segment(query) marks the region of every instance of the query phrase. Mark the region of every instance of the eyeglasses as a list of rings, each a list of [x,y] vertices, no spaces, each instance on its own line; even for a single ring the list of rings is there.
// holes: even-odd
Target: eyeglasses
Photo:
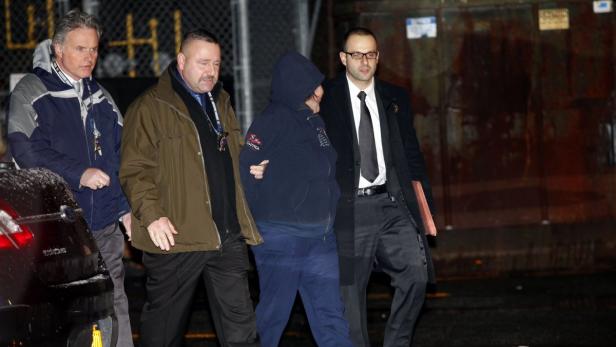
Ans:
[[[353,60],[363,60],[364,57],[369,60],[373,60],[378,58],[379,53],[374,51],[370,52],[363,53],[361,52],[349,52],[343,51],[345,54],[350,55]]]

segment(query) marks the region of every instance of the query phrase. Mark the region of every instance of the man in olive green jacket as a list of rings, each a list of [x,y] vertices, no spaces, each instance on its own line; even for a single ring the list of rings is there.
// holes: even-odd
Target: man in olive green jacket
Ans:
[[[189,316],[193,293],[199,281],[204,280],[218,338],[222,346],[258,346],[253,306],[249,295],[247,278],[248,262],[246,243],[254,245],[262,242],[244,197],[238,169],[238,157],[242,141],[241,132],[227,94],[218,82],[220,62],[220,44],[212,34],[204,30],[197,30],[186,34],[177,58],[161,76],[157,84],[142,95],[130,107],[126,116],[122,140],[120,180],[134,213],[132,244],[143,251],[143,261],[147,274],[146,291],[148,296],[141,315],[140,344],[147,346],[180,346]],[[266,163],[253,169],[256,178],[262,177]]]

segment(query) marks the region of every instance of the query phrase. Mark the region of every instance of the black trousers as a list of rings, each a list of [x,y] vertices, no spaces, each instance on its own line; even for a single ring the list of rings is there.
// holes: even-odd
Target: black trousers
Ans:
[[[147,273],[146,292],[147,298],[141,315],[140,346],[146,347],[181,346],[189,317],[195,289],[199,281],[204,280],[211,312],[220,346],[258,346],[255,315],[249,292],[247,273],[249,264],[246,244],[238,237],[227,237],[219,251],[206,251],[162,254],[144,253],[143,260]]]
[[[383,271],[390,276],[394,293],[390,313],[385,330],[383,347],[401,346],[408,347],[411,343],[415,325],[424,301],[428,276],[423,242],[414,223],[410,218],[405,208],[385,193],[372,196],[357,197],[355,201],[355,227],[354,231],[355,243],[354,272],[355,280],[352,285],[340,286],[345,306],[345,314],[350,326],[350,334],[356,347],[370,347],[370,340],[368,334],[366,312],[366,290],[370,276],[376,262]]]

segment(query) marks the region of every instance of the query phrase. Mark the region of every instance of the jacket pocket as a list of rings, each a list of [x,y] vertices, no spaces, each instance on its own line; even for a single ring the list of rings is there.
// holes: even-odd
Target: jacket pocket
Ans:
[[[178,195],[182,193],[185,187],[183,175],[183,170],[181,161],[183,136],[166,136],[161,140],[159,158],[160,167],[159,178],[161,183],[159,187],[161,200],[161,205],[168,217],[173,220],[179,217],[179,210],[181,203]]]

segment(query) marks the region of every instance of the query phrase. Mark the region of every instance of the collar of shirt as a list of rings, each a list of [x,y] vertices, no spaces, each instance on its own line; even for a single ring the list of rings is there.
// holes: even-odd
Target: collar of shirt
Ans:
[[[174,72],[177,78],[180,82],[181,84],[198,103],[203,107],[203,99],[201,98],[206,97],[205,96],[199,93],[193,91],[188,85],[183,78],[176,66],[176,68]]]
[[[70,75],[65,72],[56,61],[53,61],[54,67],[54,72],[59,78],[62,82],[70,84],[77,96],[80,106],[80,115],[85,130],[86,127],[86,121],[88,113],[88,108],[82,99],[83,91],[83,79],[77,80],[73,79]],[[90,94],[91,107],[93,106],[92,97]]]
[[[72,84],[74,85],[76,83],[81,83],[81,80],[76,80],[74,79],[68,74],[60,67],[60,70],[64,73],[66,77],[71,83]]]
[[[75,84],[79,84],[79,89],[80,91],[84,89],[80,87],[83,87],[83,79],[77,80],[73,79],[65,70],[64,71],[60,65],[56,63],[58,67],[63,74],[64,76],[70,83],[73,88],[75,88]],[[77,96],[81,97],[81,95],[79,95]]]
[[[348,75],[344,75],[346,76],[349,88],[350,95],[352,96],[351,100],[356,101],[354,100],[359,100],[357,96],[361,90],[349,79]],[[376,101],[375,93],[374,88],[374,78],[372,78],[368,87],[362,90],[367,94],[366,100],[370,99]]]

